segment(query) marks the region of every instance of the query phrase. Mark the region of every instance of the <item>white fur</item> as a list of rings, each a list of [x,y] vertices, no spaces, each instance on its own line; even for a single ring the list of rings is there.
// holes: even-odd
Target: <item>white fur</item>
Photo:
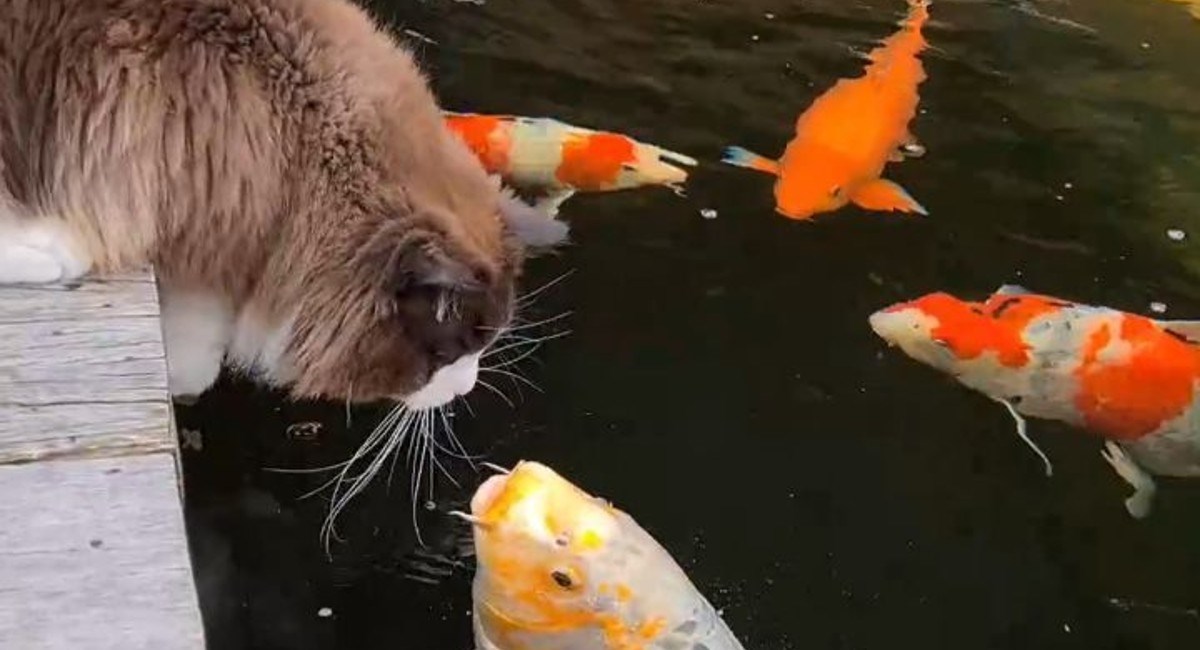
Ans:
[[[527,246],[538,248],[557,246],[566,242],[569,234],[569,226],[565,223],[554,219],[558,205],[553,206],[550,211],[529,205],[516,196],[510,189],[505,188],[501,190],[500,203],[500,214],[517,238]]]
[[[243,310],[236,320],[228,352],[230,362],[245,371],[272,385],[279,386],[287,384],[295,379],[295,371],[287,359],[285,352],[290,339],[294,317],[290,317],[280,324],[269,323],[259,314]]]
[[[413,410],[423,410],[438,407],[450,402],[457,397],[471,391],[475,386],[479,372],[480,353],[465,355],[436,371],[425,386],[404,398],[404,402]]]
[[[0,214],[0,284],[25,283],[52,283],[78,278],[90,270],[92,262],[62,222],[50,218],[20,219],[11,214]]]
[[[209,388],[218,378],[231,336],[234,323],[234,315],[228,299],[212,291],[198,290],[183,290],[164,286],[160,293],[162,326],[167,359],[169,389],[172,395],[179,397],[196,397]]]

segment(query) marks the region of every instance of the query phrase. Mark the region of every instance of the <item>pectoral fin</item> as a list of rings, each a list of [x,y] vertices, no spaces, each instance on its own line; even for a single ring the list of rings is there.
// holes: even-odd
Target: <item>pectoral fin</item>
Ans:
[[[925,208],[908,194],[904,189],[894,182],[883,179],[877,179],[855,186],[850,196],[850,200],[860,207],[871,210],[890,211],[898,211],[908,213],[916,213],[927,216],[928,213]]]
[[[1168,330],[1184,337],[1191,341],[1200,343],[1200,321],[1192,320],[1168,320],[1166,321],[1158,321],[1159,325]]]

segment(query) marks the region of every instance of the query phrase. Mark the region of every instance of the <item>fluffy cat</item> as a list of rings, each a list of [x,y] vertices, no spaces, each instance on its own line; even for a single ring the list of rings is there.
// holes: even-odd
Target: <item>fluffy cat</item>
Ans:
[[[171,390],[176,396],[198,395],[214,382],[224,361],[273,385],[287,386],[294,397],[351,400],[400,399],[415,409],[439,406],[474,387],[481,352],[511,317],[522,250],[503,213],[529,217],[444,126],[435,100],[413,58],[347,0],[6,0],[0,4],[0,282],[55,282],[153,264],[159,278]]]

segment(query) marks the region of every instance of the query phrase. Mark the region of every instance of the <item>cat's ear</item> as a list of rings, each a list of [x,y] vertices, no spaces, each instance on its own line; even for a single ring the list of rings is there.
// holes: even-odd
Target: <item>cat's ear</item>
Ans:
[[[389,288],[397,294],[414,290],[427,289],[456,292],[480,289],[483,280],[466,262],[456,259],[434,237],[406,240],[392,257],[388,273]]]
[[[359,250],[356,260],[356,272],[361,274],[368,283],[377,287],[385,293],[394,295],[419,290],[435,290],[468,291],[488,284],[487,269],[478,269],[461,252],[452,246],[445,235],[436,231],[416,228],[409,222],[392,219],[380,224]]]

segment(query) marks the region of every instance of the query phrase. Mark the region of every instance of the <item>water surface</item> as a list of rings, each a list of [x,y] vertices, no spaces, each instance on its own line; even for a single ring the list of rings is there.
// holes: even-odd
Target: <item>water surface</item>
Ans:
[[[848,209],[805,225],[773,215],[769,178],[706,162],[682,199],[663,189],[575,198],[563,209],[577,245],[529,265],[527,288],[575,271],[534,303],[530,319],[574,312],[560,324],[572,334],[547,344],[521,371],[545,393],[499,382],[518,407],[480,390],[454,420],[466,446],[501,464],[538,459],[628,510],[678,558],[749,648],[1195,649],[1200,643],[1200,482],[1163,480],[1154,516],[1135,523],[1121,507],[1127,488],[1102,461],[1097,440],[1063,425],[1036,421],[1031,431],[1057,464],[1053,480],[1017,438],[1004,409],[880,344],[866,325],[867,314],[886,304],[938,289],[979,297],[1008,282],[1064,297],[1146,313],[1151,301],[1167,304],[1169,317],[1200,317],[1200,24],[1179,4],[1159,0],[957,1],[933,3],[921,113],[912,127],[929,154],[886,170],[930,210],[931,218],[909,219]],[[778,155],[798,113],[837,79],[862,70],[860,55],[893,30],[904,6],[899,0],[490,0],[485,4],[444,0],[378,0],[373,8],[415,48],[449,109],[540,115],[620,131],[713,162],[728,143]],[[189,525],[212,648],[470,649],[469,561],[432,584],[412,580],[415,544],[405,472],[365,493],[340,521],[343,539],[327,559],[316,538],[327,502],[296,499],[323,479],[263,472],[263,467],[317,467],[346,459],[383,412],[334,406],[296,404],[228,380],[197,406],[180,411],[180,428],[199,432],[203,448],[185,450]],[[464,462],[451,462],[463,488],[439,481],[432,510],[418,509],[429,553],[457,559],[466,532],[440,512],[461,504],[479,479]],[[1189,233],[1181,243],[1165,236],[1169,227]]]

